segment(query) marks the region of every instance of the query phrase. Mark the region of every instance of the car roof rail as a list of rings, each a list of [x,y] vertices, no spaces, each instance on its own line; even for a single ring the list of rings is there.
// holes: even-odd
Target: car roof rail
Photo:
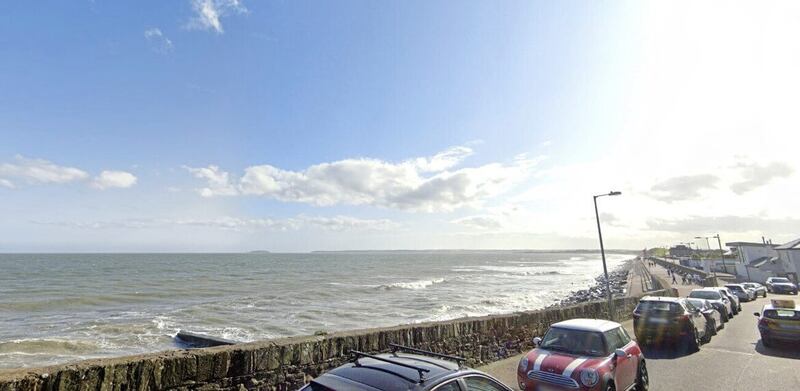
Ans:
[[[425,355],[454,361],[461,367],[462,363],[466,363],[466,358],[458,356],[448,355],[425,350],[419,349],[397,344],[391,343],[388,345],[392,347],[392,353],[396,353],[398,351],[403,351]]]
[[[424,374],[430,372],[429,369],[416,366],[390,359],[369,354],[355,350],[350,350],[350,354],[356,355],[355,356],[354,364],[358,367],[362,366],[358,359],[362,357],[365,357],[384,362],[396,365],[415,370],[419,373],[419,377],[418,381],[412,380],[401,374],[382,368],[379,370],[392,374],[412,382],[420,383],[424,382]],[[363,367],[369,367],[368,365]]]

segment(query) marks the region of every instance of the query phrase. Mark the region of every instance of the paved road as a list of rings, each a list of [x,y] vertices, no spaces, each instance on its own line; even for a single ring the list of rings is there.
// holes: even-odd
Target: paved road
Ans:
[[[701,350],[696,353],[688,354],[679,350],[663,348],[645,350],[651,379],[650,390],[784,390],[800,388],[800,345],[786,346],[779,349],[766,348],[761,344],[753,312],[759,312],[768,299],[787,296],[771,294],[768,298],[742,304],[742,312],[726,324],[725,328],[707,344],[701,346]],[[516,366],[521,356],[516,356],[481,368],[516,389]],[[622,323],[633,336],[632,320]]]

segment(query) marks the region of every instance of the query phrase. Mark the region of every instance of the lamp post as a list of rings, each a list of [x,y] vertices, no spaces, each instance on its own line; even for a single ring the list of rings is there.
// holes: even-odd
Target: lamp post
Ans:
[[[707,249],[710,250],[710,245],[709,238],[711,237],[705,236],[696,236],[695,239],[705,239],[707,243]],[[712,268],[713,274],[716,279],[716,270]],[[723,260],[723,265],[724,263],[724,258]]]
[[[601,255],[603,267],[608,304],[608,312],[610,321],[614,319],[613,312],[613,304],[609,278],[608,274],[605,255],[598,209],[597,206],[597,198],[605,196],[617,196],[622,194],[618,191],[612,191],[606,194],[594,195],[593,197],[598,233],[600,243]]]
[[[720,251],[720,255],[722,260],[724,271],[725,269],[725,273],[728,273],[727,268],[724,257],[724,252],[722,248],[720,236],[721,235],[717,234],[713,236],[712,237],[717,239]],[[749,275],[749,270],[748,273]]]

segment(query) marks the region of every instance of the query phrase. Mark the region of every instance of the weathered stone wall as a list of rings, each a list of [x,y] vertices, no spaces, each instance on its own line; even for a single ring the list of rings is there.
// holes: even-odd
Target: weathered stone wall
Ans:
[[[606,312],[606,303],[601,301],[566,307],[501,315],[343,332],[322,336],[295,337],[213,348],[173,351],[109,359],[89,360],[62,366],[0,371],[0,391],[77,390],[95,391],[166,390],[295,390],[312,378],[347,361],[350,349],[372,352],[387,351],[391,342],[466,357],[471,367],[501,359],[532,348],[531,337],[543,335],[551,323],[578,317],[602,317]],[[617,319],[628,319],[639,298],[626,297],[614,300]],[[667,295],[666,291],[648,293]]]

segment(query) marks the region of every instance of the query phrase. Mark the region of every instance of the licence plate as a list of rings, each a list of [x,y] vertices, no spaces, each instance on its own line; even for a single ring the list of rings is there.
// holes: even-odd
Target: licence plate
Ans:
[[[667,323],[667,319],[661,318],[650,318],[647,323],[663,324]]]
[[[560,391],[562,390],[553,386],[545,385],[538,385],[536,391]]]

